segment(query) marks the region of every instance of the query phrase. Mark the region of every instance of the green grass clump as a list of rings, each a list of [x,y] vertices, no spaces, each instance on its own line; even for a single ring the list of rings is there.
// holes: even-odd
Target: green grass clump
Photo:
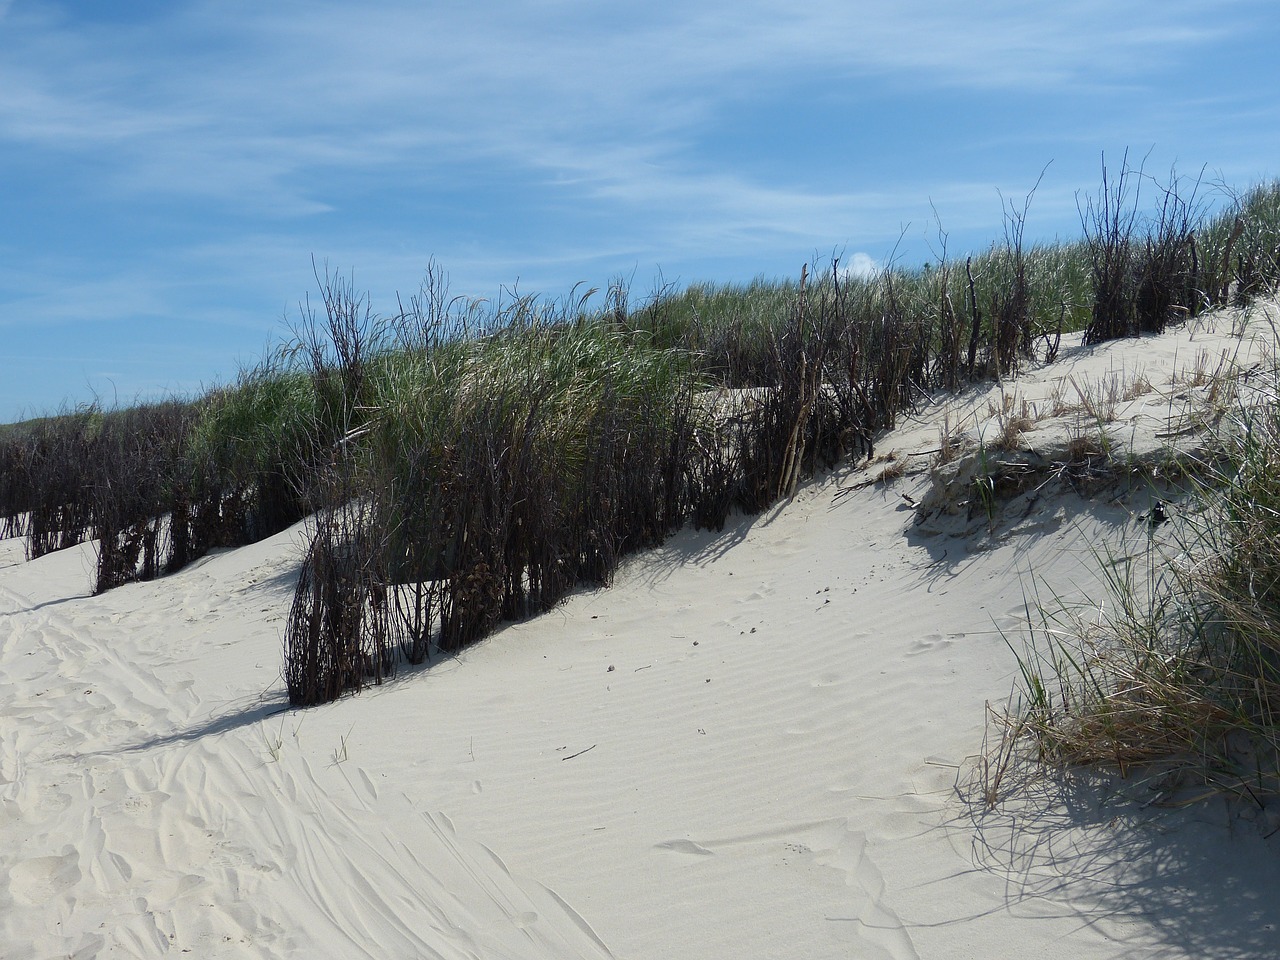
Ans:
[[[676,296],[665,291],[633,310],[624,290],[614,286],[601,310],[589,309],[590,293],[558,303],[515,296],[486,316],[462,303],[464,336],[446,335],[456,304],[436,274],[401,315],[388,321],[371,316],[349,286],[321,278],[325,314],[306,323],[297,350],[320,402],[317,435],[333,436],[329,460],[318,469],[311,543],[286,634],[286,676],[292,703],[317,703],[388,675],[401,657],[412,662],[477,641],[501,622],[548,609],[581,584],[607,584],[625,554],[657,545],[685,523],[719,529],[733,508],[755,513],[793,493],[800,480],[848,455],[870,454],[875,437],[929,392],[1049,357],[1065,319],[1061,297],[1050,307],[1038,300],[1067,262],[1012,241],[965,265],[974,292],[968,313],[954,307],[941,275],[954,269],[890,270],[873,277],[847,276],[838,266],[791,283],[693,287]],[[980,288],[988,313],[972,308]]]
[[[175,552],[174,566],[180,566],[213,547],[238,545],[272,534],[301,519],[308,511],[315,460],[320,454],[317,432],[319,397],[306,373],[284,367],[279,360],[242,373],[234,386],[213,391],[203,399],[183,452],[180,489],[174,491],[175,537],[182,541]]]
[[[1185,788],[1193,785],[1258,801],[1265,795],[1280,793],[1280,528],[1280,401],[1280,376],[1274,373],[1269,402],[1240,412],[1225,460],[1210,472],[1208,481],[1178,508],[1172,537],[1151,535],[1147,550],[1106,563],[1109,603],[1091,606],[1090,620],[1062,608],[1046,612],[1041,637],[1021,658],[1023,707],[1008,718],[1012,728],[1031,738],[1040,759],[1059,764],[1104,767],[1123,774],[1148,773],[1165,799],[1185,798]]]
[[[679,411],[696,383],[688,353],[651,348],[645,338],[605,323],[523,309],[502,329],[425,349],[380,343],[362,379],[366,403],[328,472],[330,496],[315,519],[312,542],[287,633],[286,676],[293,703],[321,702],[390,671],[397,656],[419,663],[433,650],[451,651],[486,636],[498,622],[549,609],[580,583],[607,583],[624,553],[657,544],[686,519],[678,505],[684,478],[672,459],[692,438],[690,423]]]

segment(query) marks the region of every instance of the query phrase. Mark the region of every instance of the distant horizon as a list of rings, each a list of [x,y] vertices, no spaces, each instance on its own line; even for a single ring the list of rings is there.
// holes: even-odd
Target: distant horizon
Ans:
[[[515,3],[426,9],[410,0],[376,0],[367,5],[138,0],[106,6],[81,0],[0,0],[0,160],[6,177],[0,232],[0,424],[102,399],[108,405],[199,393],[232,380],[280,342],[306,294],[315,295],[311,258],[350,278],[383,316],[417,287],[431,259],[450,275],[454,294],[492,298],[508,287],[558,300],[579,283],[604,288],[614,277],[629,277],[637,301],[661,284],[734,283],[798,277],[801,265],[831,258],[867,271],[895,254],[904,266],[932,261],[940,241],[937,214],[953,257],[984,250],[1003,236],[1003,202],[1019,205],[1044,172],[1026,221],[1027,244],[1080,237],[1076,197],[1098,190],[1104,159],[1114,173],[1125,154],[1157,179],[1201,176],[1206,200],[1217,182],[1242,191],[1280,175],[1280,107],[1272,94],[1280,18],[1263,0],[1062,3],[1046,10],[999,0],[954,9],[920,1],[892,8],[822,0],[799,11],[779,2],[620,5],[571,0],[544,8]]]

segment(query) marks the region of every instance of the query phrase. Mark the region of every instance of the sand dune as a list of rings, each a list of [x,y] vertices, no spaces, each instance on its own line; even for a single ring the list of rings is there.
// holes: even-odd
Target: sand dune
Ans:
[[[1035,595],[1101,599],[1096,548],[1146,534],[1139,518],[1160,490],[1098,483],[1083,495],[1061,478],[1054,453],[1092,428],[1156,463],[1190,410],[1213,404],[1194,367],[1255,363],[1274,333],[1259,311],[1242,338],[1231,315],[1165,336],[1088,348],[1068,343],[1057,366],[927,407],[876,446],[884,460],[827,476],[763,518],[737,518],[723,534],[688,532],[623,567],[612,590],[582,592],[544,618],[508,627],[462,654],[327,707],[289,712],[279,676],[282,627],[301,553],[299,531],[210,557],[172,577],[88,597],[93,556],[85,546],[24,563],[20,542],[0,541],[0,957],[313,957],[652,958],[1271,957],[1280,949],[1280,870],[1267,823],[1232,821],[1213,803],[1174,812],[1141,807],[1095,787],[1031,789],[990,811],[966,802],[990,702],[1008,697],[1018,669],[1005,640],[1018,641]],[[1003,412],[1024,400],[1038,407],[1020,445],[1040,458],[1041,476],[991,516],[946,481],[1001,428]],[[1131,381],[1140,371],[1151,386],[1118,403],[1111,424],[1093,424],[1071,399],[1118,374]],[[949,475],[929,475],[944,424],[961,450]]]

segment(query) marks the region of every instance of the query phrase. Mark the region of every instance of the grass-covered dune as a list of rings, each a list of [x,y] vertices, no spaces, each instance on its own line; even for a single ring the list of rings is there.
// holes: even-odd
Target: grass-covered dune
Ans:
[[[385,677],[398,666],[475,642],[501,622],[547,610],[581,583],[608,583],[622,556],[655,545],[684,524],[718,529],[732,510],[757,512],[792,492],[802,479],[848,456],[865,455],[902,412],[927,395],[1055,359],[1062,333],[1083,330],[1089,342],[1156,331],[1208,308],[1267,294],[1280,278],[1280,182],[1260,186],[1208,212],[1198,185],[1175,179],[1164,185],[1126,167],[1081,202],[1083,237],[1053,244],[1024,245],[1025,208],[1006,207],[1003,236],[983,253],[953,259],[941,242],[937,262],[917,268],[892,264],[871,276],[851,275],[837,260],[788,280],[664,289],[637,300],[622,283],[556,300],[510,295],[492,303],[451,296],[446,275],[434,265],[393,317],[373,315],[367,298],[340,276],[317,270],[320,303],[305,306],[288,345],[231,384],[194,400],[108,410],[95,406],[0,429],[0,532],[25,537],[31,558],[90,538],[98,542],[97,590],[176,569],[211,549],[258,539],[308,516],[309,543],[286,632],[284,675],[293,704],[317,704]]]
[[[1021,745],[1030,746],[1030,757],[1053,766],[1100,768],[1126,776],[1139,774],[1149,801],[1173,806],[1223,793],[1238,799],[1251,813],[1265,808],[1267,798],[1280,794],[1280,368],[1276,367],[1275,304],[1260,312],[1270,325],[1269,352],[1251,365],[1224,366],[1204,379],[1203,390],[1220,412],[1197,429],[1205,448],[1189,458],[1179,496],[1155,502],[1135,540],[1100,551],[1096,561],[1106,590],[1082,603],[1042,596],[1030,620],[1030,637],[1018,653],[1022,679],[1019,701],[999,716],[1005,726],[999,760],[1007,765]]]

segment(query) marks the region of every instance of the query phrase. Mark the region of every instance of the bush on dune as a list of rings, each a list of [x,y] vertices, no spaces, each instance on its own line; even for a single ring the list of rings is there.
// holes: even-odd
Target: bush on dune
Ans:
[[[1004,237],[984,252],[953,260],[940,228],[935,262],[914,270],[891,264],[869,275],[846,272],[839,263],[793,280],[661,288],[641,303],[616,279],[597,307],[592,289],[556,302],[511,292],[495,303],[450,296],[447,276],[432,262],[419,290],[391,317],[377,317],[351,280],[316,269],[319,303],[303,302],[291,344],[263,364],[198,400],[106,412],[95,406],[0,432],[0,533],[25,536],[31,557],[93,537],[99,542],[98,589],[178,569],[210,549],[262,538],[308,516],[308,547],[286,631],[285,674],[292,703],[319,703],[486,636],[500,623],[548,610],[581,584],[607,584],[625,555],[654,546],[685,524],[719,529],[733,510],[755,513],[793,493],[801,481],[849,456],[869,455],[877,437],[923,398],[1055,359],[1064,332],[1083,330],[1089,342],[1154,330],[1210,306],[1262,297],[1280,277],[1280,183],[1257,187],[1208,218],[1196,183],[1155,184],[1155,213],[1140,216],[1140,200],[1156,181],[1125,166],[1082,206],[1083,240],[1032,246],[1022,241],[1029,203],[1004,204]]]
[[[850,454],[869,454],[875,435],[893,426],[898,413],[944,383],[948,365],[938,362],[939,314],[920,309],[901,274],[850,280],[835,265],[813,281],[806,273],[762,314],[755,287],[693,290],[680,297],[658,297],[632,314],[616,292],[602,314],[586,310],[589,294],[558,304],[518,297],[486,319],[476,335],[423,342],[417,331],[436,328],[451,309],[442,289],[389,323],[360,311],[361,298],[325,293],[321,299],[334,314],[313,324],[301,353],[310,358],[312,382],[330,384],[346,430],[332,451],[306,562],[286,632],[285,672],[291,703],[315,704],[390,675],[400,657],[414,662],[476,642],[502,622],[547,610],[582,584],[607,584],[624,555],[657,545],[685,523],[721,528],[734,507],[753,514],[792,494],[802,479]],[[990,332],[982,339],[982,374],[1035,356],[1022,317],[1001,344]],[[360,350],[337,346],[337,337],[360,339]]]

